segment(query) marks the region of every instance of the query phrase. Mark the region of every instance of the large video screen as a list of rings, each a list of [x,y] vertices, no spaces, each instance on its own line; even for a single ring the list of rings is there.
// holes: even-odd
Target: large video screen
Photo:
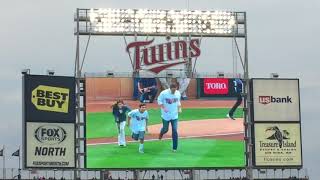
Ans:
[[[199,79],[174,78],[170,79],[146,78],[86,78],[86,167],[96,169],[117,169],[140,168],[144,169],[161,168],[173,169],[178,168],[238,168],[246,166],[243,118],[243,103],[240,98],[226,99],[198,98]],[[177,91],[173,92],[174,87],[167,86],[173,82],[177,85]],[[179,101],[181,105],[181,113],[179,109]],[[233,90],[232,82],[229,87]],[[238,107],[232,108],[237,103]],[[235,110],[232,115],[231,109]],[[145,106],[140,105],[145,102]],[[162,104],[162,108],[158,103]]]

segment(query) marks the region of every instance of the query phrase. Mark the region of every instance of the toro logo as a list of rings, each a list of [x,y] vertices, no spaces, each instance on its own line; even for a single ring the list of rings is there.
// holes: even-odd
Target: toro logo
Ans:
[[[266,105],[272,103],[292,103],[292,97],[286,96],[288,97],[281,97],[265,96],[259,96],[259,103]]]
[[[224,78],[205,78],[204,81],[204,93],[207,94],[215,95],[218,94],[228,94],[229,92],[228,79]]]
[[[56,125],[43,125],[45,126],[41,126],[35,130],[34,136],[39,142],[52,145],[61,143],[62,142],[66,139],[67,135],[66,131],[61,127]]]
[[[38,110],[49,111],[65,113],[68,113],[69,99],[69,89],[65,88],[56,87],[41,85],[40,85],[32,91],[32,98],[31,100],[32,102]]]

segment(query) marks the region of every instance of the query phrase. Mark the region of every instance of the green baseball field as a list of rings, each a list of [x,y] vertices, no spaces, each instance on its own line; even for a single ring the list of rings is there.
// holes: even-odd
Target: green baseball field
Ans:
[[[179,116],[178,133],[179,131],[179,144],[177,152],[172,152],[171,128],[166,136],[161,140],[157,139],[162,124],[160,116],[160,111],[158,108],[148,109],[150,119],[148,123],[149,132],[145,135],[144,152],[146,153],[140,154],[138,150],[139,143],[131,139],[131,133],[128,127],[126,127],[126,135],[127,147],[119,147],[117,141],[118,131],[111,112],[87,112],[86,122],[87,150],[87,168],[113,168],[117,169],[122,168],[180,168],[233,167],[245,167],[244,150],[245,146],[243,138],[243,128],[242,109],[238,109],[235,114],[236,120],[231,120],[225,117],[230,108],[184,108],[182,113]]]

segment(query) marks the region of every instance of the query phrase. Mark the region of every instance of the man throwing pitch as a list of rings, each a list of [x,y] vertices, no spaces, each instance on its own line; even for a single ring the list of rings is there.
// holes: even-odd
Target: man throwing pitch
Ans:
[[[162,126],[159,136],[160,141],[161,140],[164,134],[168,132],[168,127],[170,122],[171,123],[172,131],[173,151],[174,152],[176,152],[178,145],[178,134],[177,130],[178,126],[178,112],[180,113],[182,112],[181,107],[180,98],[181,100],[181,95],[179,91],[177,89],[177,85],[175,84],[170,84],[170,88],[162,91],[158,97],[158,104],[160,105],[161,109],[161,116],[163,124],[163,128]]]

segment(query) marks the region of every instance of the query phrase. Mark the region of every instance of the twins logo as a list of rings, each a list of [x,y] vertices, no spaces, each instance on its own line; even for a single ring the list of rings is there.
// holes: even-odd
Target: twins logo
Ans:
[[[184,41],[178,40],[180,41],[169,42],[161,44],[155,45],[150,45],[155,41],[153,39],[149,41],[138,41],[129,43],[126,49],[129,55],[132,48],[135,53],[135,60],[134,66],[135,70],[146,69],[156,74],[167,68],[177,65],[187,63],[186,58],[191,58],[200,56],[201,53],[200,48],[200,39],[190,39],[190,41]]]
[[[136,120],[140,121],[148,119],[145,117],[136,116]]]
[[[178,102],[178,98],[174,98],[172,99],[166,98],[165,100],[167,104],[172,104]]]

